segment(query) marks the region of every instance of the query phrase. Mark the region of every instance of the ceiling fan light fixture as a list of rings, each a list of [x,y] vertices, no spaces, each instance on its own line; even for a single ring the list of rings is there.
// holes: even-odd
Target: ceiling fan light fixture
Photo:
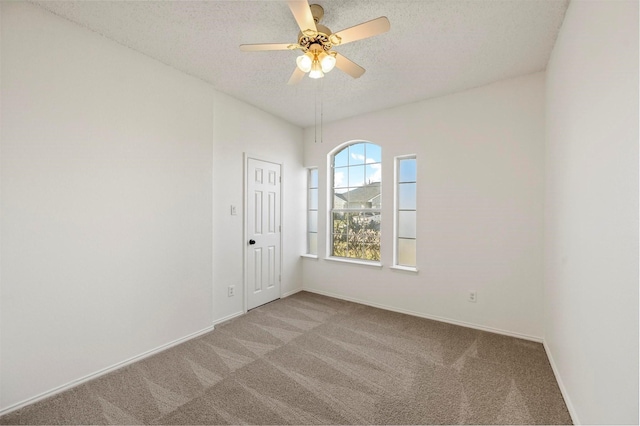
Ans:
[[[335,67],[336,63],[336,61],[335,54],[332,54],[333,52],[324,55],[320,62],[321,64],[321,68],[324,73],[328,73],[329,72]]]
[[[276,43],[244,44],[240,46],[240,50],[248,52],[259,51],[290,50],[302,50],[304,54],[296,58],[296,66],[287,84],[292,85],[300,82],[304,75],[308,73],[310,78],[318,79],[323,77],[335,67],[354,78],[359,78],[366,70],[344,56],[332,51],[332,47],[372,37],[390,31],[390,24],[388,18],[384,16],[344,29],[335,33],[320,22],[324,14],[324,9],[319,4],[308,4],[308,0],[288,0],[287,3],[300,31],[297,43]],[[340,64],[336,63],[339,55]]]
[[[309,78],[316,79],[318,79],[324,77],[324,74],[319,61],[314,59],[311,70],[309,73]]]
[[[305,54],[300,56],[296,59],[296,63],[299,69],[304,72],[306,73],[312,70],[312,66],[313,60],[308,54]]]

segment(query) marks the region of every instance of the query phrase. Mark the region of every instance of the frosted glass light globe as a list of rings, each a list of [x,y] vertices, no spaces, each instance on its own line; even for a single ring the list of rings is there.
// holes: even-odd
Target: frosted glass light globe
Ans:
[[[311,71],[312,65],[312,60],[309,56],[305,54],[298,57],[296,60],[297,65],[300,70],[306,73],[310,71]]]

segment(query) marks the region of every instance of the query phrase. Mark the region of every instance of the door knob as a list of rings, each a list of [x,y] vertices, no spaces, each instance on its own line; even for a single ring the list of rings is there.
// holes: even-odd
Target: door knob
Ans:
[[[256,242],[255,240],[251,239],[250,238],[249,243],[250,245],[254,245]]]

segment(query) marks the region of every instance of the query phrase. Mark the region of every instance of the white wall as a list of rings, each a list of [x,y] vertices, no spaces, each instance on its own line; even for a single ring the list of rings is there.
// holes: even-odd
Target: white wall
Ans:
[[[2,2],[2,157],[1,161],[2,227],[2,353],[2,408],[211,325],[211,247],[212,91],[205,85],[25,3]]]
[[[319,166],[320,194],[325,193],[327,182],[327,154],[337,145],[350,140],[363,139],[381,145],[383,157],[382,268],[325,261],[327,216],[319,217],[319,260],[304,259],[304,288],[424,316],[436,317],[536,339],[542,336],[542,312],[544,92],[544,73],[537,73],[449,96],[394,108],[325,125],[323,143],[314,143],[314,129],[306,129],[305,166]],[[393,237],[393,157],[404,154],[416,154],[418,161],[418,274],[391,270]],[[478,291],[478,303],[467,302],[468,290]],[[325,211],[327,200],[321,197],[318,211]]]
[[[1,123],[0,168],[2,213],[1,221],[1,316],[0,411],[209,327],[219,319],[242,310],[242,290],[232,299],[225,297],[228,283],[242,286],[242,205],[243,149],[285,162],[285,208],[286,231],[283,281],[284,292],[301,287],[299,249],[291,242],[303,240],[300,220],[291,220],[300,202],[295,196],[295,170],[302,174],[302,129],[215,92],[211,86],[24,2],[0,2],[2,39]],[[238,205],[239,216],[228,215],[231,203]]]
[[[591,1],[573,0],[569,6],[547,70],[547,99],[545,293],[545,341],[575,421],[587,424],[638,424],[638,63],[638,1]]]
[[[268,114],[226,95],[218,94],[215,101],[214,150],[217,157],[226,159],[215,164],[214,173],[214,233],[215,237],[214,258],[214,311],[217,322],[244,312],[244,293],[239,290],[234,298],[227,298],[227,285],[234,285],[237,291],[243,287],[243,250],[246,245],[243,234],[243,217],[242,213],[244,182],[243,162],[245,153],[261,159],[283,163],[283,179],[282,194],[285,204],[282,210],[283,244],[281,293],[285,295],[302,289],[302,268],[300,256],[304,249],[304,222],[306,202],[305,194],[306,176],[302,165],[303,147],[302,141],[303,133],[302,129],[279,120]],[[238,216],[230,216],[231,204],[238,206]]]

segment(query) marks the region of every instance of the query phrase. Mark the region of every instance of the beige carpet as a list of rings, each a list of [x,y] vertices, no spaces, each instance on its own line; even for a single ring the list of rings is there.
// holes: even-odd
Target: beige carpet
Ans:
[[[571,420],[541,344],[386,311],[305,292],[259,308],[217,327],[215,331],[53,397],[0,418],[1,424],[569,424]]]

